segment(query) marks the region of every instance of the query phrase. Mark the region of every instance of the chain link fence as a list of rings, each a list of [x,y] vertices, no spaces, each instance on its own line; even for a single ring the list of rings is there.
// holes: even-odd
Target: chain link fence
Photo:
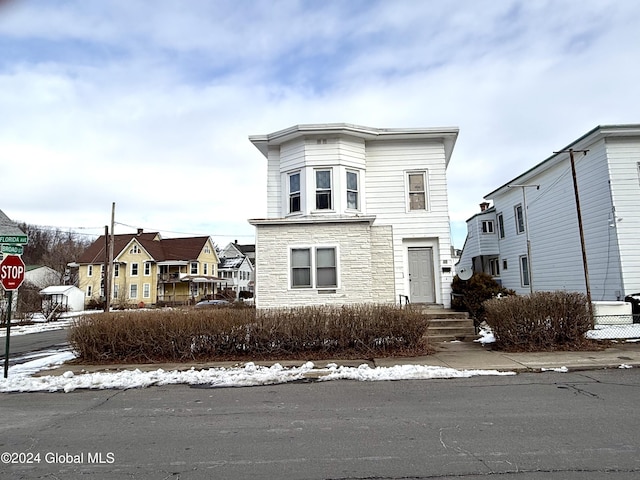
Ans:
[[[600,339],[640,339],[640,314],[624,314],[620,315],[594,315],[595,328],[587,333],[587,338]]]

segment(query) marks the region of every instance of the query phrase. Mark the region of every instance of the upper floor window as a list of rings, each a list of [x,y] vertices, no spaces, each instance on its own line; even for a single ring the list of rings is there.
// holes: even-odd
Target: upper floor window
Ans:
[[[332,209],[332,188],[331,170],[315,170],[316,192],[316,210],[328,210]]]
[[[131,276],[137,276],[138,274],[138,267],[139,267],[138,263],[132,263],[131,266]]]
[[[524,218],[523,209],[521,204],[519,204],[514,207],[515,218],[516,224],[516,229],[517,233],[523,233],[525,230],[525,225]]]
[[[426,210],[427,206],[426,197],[426,172],[411,172],[407,174],[408,184],[409,210]]]
[[[114,277],[119,277],[119,270],[120,264],[118,263],[114,263]]]
[[[289,184],[289,213],[293,213],[300,212],[301,210],[300,171],[295,173],[289,174],[288,178]]]
[[[91,277],[93,274],[93,265],[88,265],[87,270],[87,276]]]
[[[491,220],[486,220],[482,221],[482,233],[485,234],[493,234],[494,232],[494,222]]]
[[[205,263],[203,265],[203,275],[208,275],[208,265],[209,264]]]
[[[137,244],[134,244],[130,250],[129,253],[132,254],[139,254],[140,252],[140,250]]]
[[[359,207],[359,201],[358,178],[358,172],[346,171],[347,191],[347,208],[357,210]]]
[[[190,273],[193,275],[197,275],[198,273],[198,262],[191,262],[190,265]]]
[[[498,233],[500,238],[504,238],[505,236],[504,223],[503,214],[501,213],[497,215],[498,231]]]
[[[150,276],[151,274],[151,263],[149,262],[145,262],[144,265],[144,275],[146,276]]]

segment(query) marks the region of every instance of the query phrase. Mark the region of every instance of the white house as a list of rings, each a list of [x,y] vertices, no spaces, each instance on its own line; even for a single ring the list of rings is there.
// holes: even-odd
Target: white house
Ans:
[[[391,303],[405,302],[450,305],[452,263],[446,176],[446,171],[458,133],[458,128],[383,129],[346,124],[320,124],[316,125],[298,125],[266,135],[250,136],[250,140],[267,159],[267,218],[249,220],[256,228],[256,307],[261,308],[322,304]]]
[[[237,297],[241,291],[253,292],[254,282],[254,266],[249,256],[243,252],[256,251],[254,246],[246,246],[238,245],[236,241],[235,243],[229,243],[219,254],[220,262],[218,265],[218,275],[227,281],[221,284],[221,288],[229,288],[236,292]]]
[[[506,287],[523,294],[533,291],[561,290],[587,292],[587,277],[592,301],[619,301],[630,295],[640,293],[640,250],[637,245],[640,234],[640,125],[611,125],[597,127],[537,165],[485,196],[494,206],[467,220],[468,234],[459,264],[460,268],[472,266],[475,271],[484,271],[493,275]],[[571,154],[574,161],[588,275],[585,276],[576,198],[571,163]],[[480,232],[478,226],[485,222],[494,222],[490,229]]]

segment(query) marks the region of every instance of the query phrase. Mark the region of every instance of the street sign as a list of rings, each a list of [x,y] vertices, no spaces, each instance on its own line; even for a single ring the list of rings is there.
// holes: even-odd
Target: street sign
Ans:
[[[13,244],[11,245],[19,244],[23,244],[23,245],[28,243],[28,236],[26,235],[0,235],[0,244]]]
[[[2,245],[0,250],[2,254],[9,254],[22,255],[24,249],[22,245]]]
[[[20,256],[14,255],[7,255],[0,263],[0,282],[5,290],[10,291],[18,289],[24,280],[26,270],[25,265]]]

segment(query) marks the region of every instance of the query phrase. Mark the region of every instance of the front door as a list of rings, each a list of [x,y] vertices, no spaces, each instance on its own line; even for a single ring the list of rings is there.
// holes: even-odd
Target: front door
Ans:
[[[410,303],[435,303],[435,289],[434,274],[433,255],[432,248],[428,247],[420,248],[409,248],[408,252],[410,295]]]

